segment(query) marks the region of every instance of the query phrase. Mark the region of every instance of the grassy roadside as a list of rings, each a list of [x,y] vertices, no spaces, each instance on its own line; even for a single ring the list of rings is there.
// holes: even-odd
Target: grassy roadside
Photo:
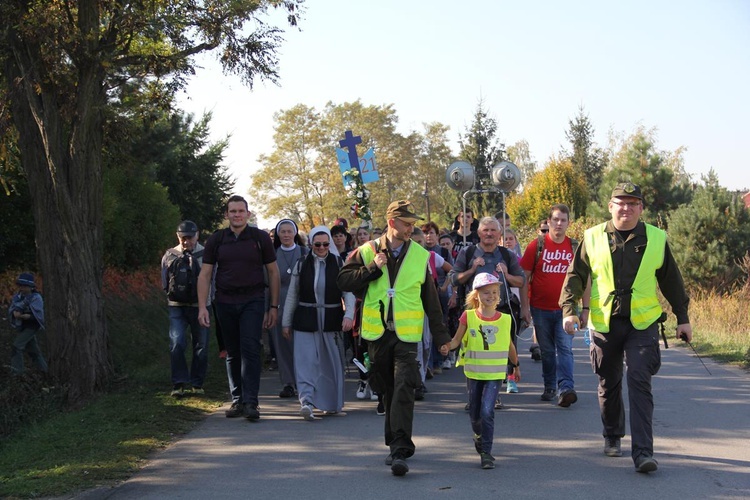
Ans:
[[[145,293],[145,298],[134,297],[109,299],[106,305],[113,357],[118,375],[111,391],[77,411],[58,411],[26,425],[0,442],[0,498],[32,498],[65,494],[127,478],[141,467],[148,456],[190,430],[208,414],[225,402],[227,397],[226,374],[223,362],[219,360],[213,331],[210,342],[209,371],[205,395],[177,400],[168,396],[171,389],[168,352],[168,316],[161,291],[151,289]]]
[[[152,286],[139,295],[127,293],[108,299],[107,308],[113,357],[119,376],[111,391],[85,407],[75,411],[57,412],[51,416],[42,416],[37,423],[28,423],[9,437],[0,440],[0,498],[32,498],[63,495],[125,479],[138,470],[151,455],[193,428],[209,413],[227,400],[226,375],[223,362],[218,359],[215,338],[211,336],[208,377],[205,396],[176,400],[170,396],[167,330],[168,318],[162,294]],[[740,293],[729,297],[694,293],[691,305],[691,319],[696,333],[694,344],[701,354],[750,368],[750,298]],[[674,324],[667,326],[674,332]]]

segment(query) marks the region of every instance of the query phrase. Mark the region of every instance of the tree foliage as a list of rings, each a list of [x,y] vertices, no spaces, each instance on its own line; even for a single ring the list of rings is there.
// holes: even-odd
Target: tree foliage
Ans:
[[[588,198],[586,183],[582,173],[574,168],[570,159],[561,157],[553,157],[547,163],[543,169],[535,174],[529,181],[522,194],[514,194],[508,199],[507,210],[510,215],[514,225],[521,225],[534,226],[540,221],[547,218],[551,206],[558,203],[565,203],[571,210],[571,219],[580,216]]]
[[[459,138],[460,153],[459,158],[473,165],[475,169],[475,188],[479,190],[487,190],[487,192],[475,194],[475,203],[477,210],[477,216],[492,215],[501,210],[502,198],[500,193],[492,191],[493,187],[491,176],[491,170],[494,165],[505,159],[505,145],[499,141],[496,137],[498,127],[497,122],[484,108],[484,103],[480,100],[475,111],[472,123]]]
[[[645,221],[664,227],[669,213],[680,205],[689,201],[692,190],[687,177],[682,169],[681,150],[672,153],[657,150],[655,132],[639,127],[631,136],[610,146],[610,162],[599,189],[599,202],[590,205],[589,210],[594,216],[607,217],[607,204],[614,186],[620,182],[630,181],[640,186],[644,197],[644,211],[642,216]]]
[[[750,214],[739,196],[720,186],[717,175],[712,169],[708,175],[702,177],[702,184],[696,188],[691,203],[682,206],[673,211],[669,217],[669,233],[670,247],[686,281],[691,284],[721,292],[728,291],[742,273],[738,263],[750,249]]]
[[[507,148],[507,153],[508,159],[518,167],[521,173],[521,183],[518,190],[522,191],[536,172],[537,164],[532,156],[528,142],[523,138]]]
[[[299,221],[302,226],[308,228],[318,224],[330,224],[336,217],[344,217],[357,224],[349,209],[351,203],[344,188],[336,157],[335,150],[347,129],[361,137],[363,142],[357,146],[360,158],[369,147],[374,147],[380,180],[368,185],[374,225],[383,226],[386,207],[394,199],[409,198],[418,206],[424,190],[424,181],[428,180],[428,191],[436,204],[436,213],[441,213],[441,200],[450,197],[444,179],[445,166],[451,155],[444,141],[447,128],[439,124],[427,124],[424,135],[414,131],[406,137],[396,131],[398,117],[392,105],[375,106],[357,102],[338,104],[329,101],[322,111],[300,104],[275,114],[274,151],[259,158],[262,168],[252,176],[251,197],[267,217],[289,217]]]
[[[265,24],[261,18],[271,7],[285,8],[290,24],[297,24],[298,0],[217,0],[210,2],[182,2],[174,0],[147,3],[128,2],[19,0],[1,3],[0,83],[3,87],[0,126],[14,125],[18,132],[18,144],[31,195],[40,268],[45,280],[47,322],[54,335],[49,335],[51,373],[69,388],[70,401],[84,400],[106,384],[111,373],[106,324],[102,303],[103,193],[102,150],[104,142],[104,112],[110,91],[134,78],[165,78],[168,93],[179,87],[193,70],[192,55],[219,48],[223,70],[239,75],[248,84],[258,77],[277,80],[276,49],[281,40],[279,28]]]
[[[600,148],[596,147],[594,140],[594,128],[581,105],[574,120],[569,120],[569,128],[566,132],[566,137],[571,145],[571,151],[569,155],[574,168],[578,171],[582,172],[587,184],[591,201],[596,201],[600,187],[605,166],[607,162],[607,154]],[[585,208],[581,215],[585,215]]]

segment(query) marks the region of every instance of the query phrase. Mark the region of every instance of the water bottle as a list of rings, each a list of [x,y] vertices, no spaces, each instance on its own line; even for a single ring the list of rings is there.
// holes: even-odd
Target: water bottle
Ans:
[[[369,355],[366,351],[366,353],[364,353],[364,364],[367,369],[368,372],[369,370],[371,365]]]
[[[591,341],[590,334],[590,330],[591,329],[587,328],[583,330],[582,329],[583,339],[584,341],[587,346],[590,346]]]

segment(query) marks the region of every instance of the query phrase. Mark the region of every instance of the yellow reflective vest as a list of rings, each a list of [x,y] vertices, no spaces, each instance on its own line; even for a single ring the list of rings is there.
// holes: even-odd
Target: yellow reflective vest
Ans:
[[[370,282],[362,306],[362,315],[361,336],[366,340],[376,340],[382,336],[385,329],[384,321],[388,320],[390,307],[393,307],[393,315],[394,329],[399,339],[405,342],[415,343],[421,341],[425,316],[421,296],[421,287],[425,280],[429,256],[429,252],[418,244],[410,243],[402,260],[393,287],[389,286],[391,282],[387,264],[381,268],[383,275],[375,281]],[[365,265],[369,265],[375,257],[374,241],[360,247],[359,251]]]
[[[465,377],[476,380],[502,380],[506,378],[506,368],[508,360],[509,345],[511,341],[511,331],[512,323],[510,314],[503,314],[495,321],[482,320],[479,316],[477,310],[466,310],[467,328],[464,338],[466,345],[463,355],[463,361]]]
[[[591,271],[592,286],[588,326],[601,333],[609,332],[613,301],[610,295],[615,289],[615,283],[609,235],[606,231],[607,222],[584,231],[584,241]],[[632,287],[630,321],[634,328],[644,330],[656,321],[663,312],[658,300],[656,272],[663,264],[666,242],[666,233],[652,225],[645,224],[648,243]]]

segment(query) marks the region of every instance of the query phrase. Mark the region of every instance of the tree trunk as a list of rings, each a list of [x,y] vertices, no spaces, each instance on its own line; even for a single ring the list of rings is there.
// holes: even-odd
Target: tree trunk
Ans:
[[[97,64],[77,64],[75,91],[67,96],[54,82],[55,78],[45,72],[41,48],[13,33],[7,38],[12,56],[7,58],[4,70],[11,97],[13,120],[19,132],[19,147],[30,190],[36,231],[37,256],[44,281],[45,310],[49,366],[53,376],[68,387],[69,401],[75,404],[87,400],[107,383],[112,372],[102,294],[102,236],[103,232],[102,199],[102,111],[106,97],[103,84],[103,72]]]

